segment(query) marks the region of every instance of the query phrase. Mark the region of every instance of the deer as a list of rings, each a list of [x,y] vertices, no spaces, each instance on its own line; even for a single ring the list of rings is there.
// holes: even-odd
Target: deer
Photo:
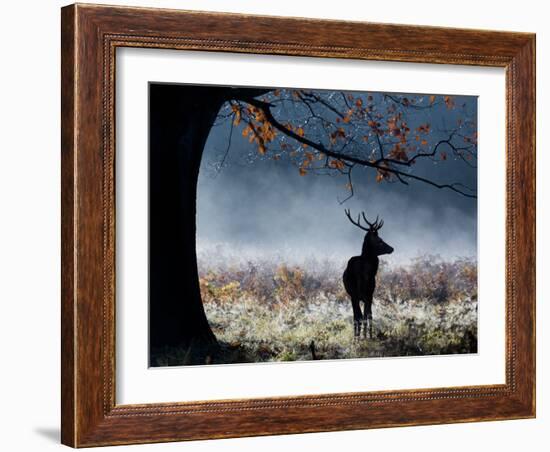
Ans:
[[[361,325],[363,329],[363,337],[366,338],[368,329],[369,338],[372,339],[372,309],[373,296],[376,285],[376,276],[379,265],[379,256],[393,253],[394,249],[382,240],[378,233],[384,224],[384,220],[379,220],[377,215],[375,222],[369,222],[364,212],[359,213],[356,221],[351,217],[350,210],[346,208],[345,213],[351,223],[366,232],[363,243],[361,255],[351,257],[343,274],[343,281],[345,289],[351,299],[354,319],[354,340],[361,336]],[[360,301],[364,302],[364,312],[361,311]],[[361,225],[361,215],[367,226]]]

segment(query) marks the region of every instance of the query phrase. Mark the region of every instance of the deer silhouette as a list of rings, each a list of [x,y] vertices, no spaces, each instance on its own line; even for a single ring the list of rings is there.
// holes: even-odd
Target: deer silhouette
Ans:
[[[362,247],[362,251],[360,256],[354,256],[350,258],[343,276],[344,287],[351,298],[354,318],[354,337],[357,338],[361,335],[361,325],[363,325],[363,336],[366,337],[368,327],[369,337],[372,338],[372,314],[371,310],[374,292],[376,284],[376,276],[379,265],[379,256],[392,253],[394,249],[383,241],[379,236],[378,232],[384,224],[383,220],[379,220],[377,215],[376,220],[372,223],[367,220],[364,212],[358,215],[357,222],[353,220],[349,210],[344,211],[351,223],[366,232]],[[367,228],[361,224],[361,216],[368,226]],[[364,301],[364,312],[361,311],[360,302]]]

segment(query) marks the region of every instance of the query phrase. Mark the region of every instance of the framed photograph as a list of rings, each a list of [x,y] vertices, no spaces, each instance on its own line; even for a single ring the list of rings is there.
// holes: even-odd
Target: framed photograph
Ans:
[[[62,8],[62,443],[78,447],[523,418],[535,417],[535,38],[534,34],[75,4]]]

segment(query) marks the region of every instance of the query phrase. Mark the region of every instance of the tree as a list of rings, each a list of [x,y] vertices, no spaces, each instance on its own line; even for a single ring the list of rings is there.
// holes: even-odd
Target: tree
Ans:
[[[256,158],[290,159],[303,177],[309,174],[342,174],[346,176],[349,193],[341,202],[354,195],[353,174],[357,167],[371,170],[377,183],[424,183],[439,189],[453,190],[457,195],[476,198],[475,189],[457,182],[435,180],[432,173],[426,174],[416,169],[417,163],[426,160],[440,164],[451,158],[462,160],[467,167],[475,168],[477,157],[476,123],[465,105],[457,106],[452,96],[411,95],[284,89],[260,89],[151,84],[150,89],[150,336],[151,346],[175,345],[189,348],[191,362],[204,362],[205,356],[216,352],[218,344],[209,326],[202,304],[198,279],[195,242],[196,190],[203,150],[210,130],[215,124],[231,121],[227,153],[235,130],[257,146]],[[422,120],[426,112],[441,108],[453,111],[454,125],[434,132],[432,125]]]

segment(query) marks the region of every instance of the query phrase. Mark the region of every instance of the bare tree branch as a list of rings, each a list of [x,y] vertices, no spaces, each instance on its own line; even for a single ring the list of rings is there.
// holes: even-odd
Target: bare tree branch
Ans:
[[[308,146],[329,157],[347,162],[361,165],[367,167],[374,168],[382,172],[383,174],[388,173],[395,175],[400,181],[404,181],[408,179],[419,181],[440,189],[448,189],[466,197],[473,198],[478,198],[473,190],[459,183],[438,183],[424,177],[402,171],[387,165],[386,162],[393,163],[399,162],[396,160],[380,159],[375,161],[371,161],[360,158],[329,149],[320,142],[315,142],[297,133],[280,122],[274,117],[271,111],[272,104],[247,96],[240,99],[261,110],[264,114],[267,120],[279,131],[287,136],[304,145]],[[436,148],[430,153],[425,153],[428,155],[435,155]],[[413,157],[413,161],[421,156],[420,154]],[[441,144],[447,140],[442,140]]]

